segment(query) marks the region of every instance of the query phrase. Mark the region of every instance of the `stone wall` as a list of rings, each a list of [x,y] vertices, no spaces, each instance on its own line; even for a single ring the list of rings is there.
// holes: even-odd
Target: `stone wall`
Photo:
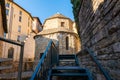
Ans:
[[[55,33],[46,35],[39,36],[37,36],[39,37],[35,39],[36,41],[36,45],[37,43],[36,48],[37,46],[36,51],[40,51],[35,54],[42,53],[43,53],[46,48],[47,45],[50,39],[52,39],[55,44],[57,44],[58,41],[59,43],[59,54],[74,54],[78,52],[79,50],[80,52],[80,44],[79,46],[80,43],[78,37],[73,34],[65,33]],[[66,48],[66,37],[68,37],[68,51]]]
[[[76,54],[80,49],[80,47],[79,42],[80,44],[78,37],[73,34],[61,32],[62,33],[56,33],[44,35],[39,35],[35,36],[35,45],[36,43],[35,52],[35,64],[34,65],[36,66],[45,50],[46,50],[46,46],[47,47],[50,40],[51,40],[51,38],[55,45],[58,45],[59,43],[58,49],[59,47],[59,54]],[[68,51],[66,48],[66,37],[70,38],[68,40]]]
[[[42,55],[42,52],[43,54],[45,50],[50,40],[50,39],[40,36],[36,36],[38,37],[35,37],[35,57],[34,68],[34,70],[39,61]]]
[[[62,36],[58,39],[59,41],[59,54],[74,54],[78,52],[79,50],[76,49],[77,45],[75,47],[75,42],[77,42],[77,40],[75,36],[75,35],[67,33],[60,33],[58,34]],[[68,49],[66,49],[66,39],[68,36]],[[79,45],[79,42],[78,43]]]
[[[120,0],[80,0],[82,1],[79,12],[78,16],[79,20],[79,31],[78,29],[81,39],[81,45],[83,50],[86,47],[88,47],[95,51],[96,54],[95,54],[100,62],[104,67],[110,74],[114,80],[116,80],[120,79],[120,75],[117,74],[120,74],[120,54],[119,56],[120,52]],[[94,68],[94,65],[91,64],[91,69]],[[82,58],[82,56],[79,56],[79,58]],[[86,57],[83,58],[86,59]]]
[[[22,58],[27,59],[31,59],[33,62],[35,55],[35,42],[34,37],[36,34],[32,32],[33,33],[30,33],[28,38],[26,40],[24,47],[24,57]]]
[[[11,48],[15,49],[13,51],[13,61],[19,61],[19,56],[20,58],[19,54],[20,56],[20,46],[15,45],[10,43],[4,42],[3,45],[4,49],[3,47],[3,51],[2,58],[8,58],[9,50]]]

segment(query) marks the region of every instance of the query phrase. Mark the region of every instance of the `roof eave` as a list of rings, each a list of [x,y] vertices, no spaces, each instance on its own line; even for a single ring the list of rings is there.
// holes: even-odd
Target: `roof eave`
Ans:
[[[27,13],[28,13],[28,14],[31,18],[33,21],[33,18],[31,14],[26,10],[13,1],[9,1],[19,7],[24,11]]]

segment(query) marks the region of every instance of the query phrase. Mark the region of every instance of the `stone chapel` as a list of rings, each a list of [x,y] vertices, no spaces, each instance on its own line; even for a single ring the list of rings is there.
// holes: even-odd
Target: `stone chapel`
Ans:
[[[76,54],[79,50],[80,52],[80,40],[78,36],[76,27],[75,22],[73,22],[70,18],[66,17],[63,15],[59,13],[56,14],[50,17],[45,20],[43,26],[43,30],[37,34],[34,38],[35,38],[36,45],[35,60],[39,60],[41,55],[44,51],[47,46],[47,45],[51,38],[53,41],[57,46],[58,43],[59,53],[60,54]]]

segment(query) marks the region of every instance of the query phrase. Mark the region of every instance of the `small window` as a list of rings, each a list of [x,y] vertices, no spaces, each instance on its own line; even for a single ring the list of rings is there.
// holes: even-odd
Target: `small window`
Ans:
[[[43,54],[44,53],[40,53],[40,60],[42,58]]]
[[[18,34],[17,41],[20,41],[20,36]]]
[[[66,50],[70,49],[69,48],[69,39],[70,38],[66,37]]]
[[[20,11],[19,14],[22,15],[22,11]]]
[[[10,7],[10,3],[6,3],[6,7],[10,8],[8,7]]]
[[[6,15],[9,15],[9,9],[6,9]]]
[[[6,38],[6,33],[4,33],[4,38]]]
[[[29,35],[30,31],[29,33],[29,29],[28,28],[27,34]]]
[[[28,22],[28,28],[29,26],[29,20]]]
[[[19,22],[21,22],[22,21],[22,17],[20,15],[19,17]]]
[[[14,52],[14,48],[12,47],[11,46],[8,50],[8,58],[13,58]]]
[[[29,17],[28,19],[28,28],[29,26]]]
[[[64,24],[66,23],[62,22],[61,23],[61,27],[64,27]]]
[[[21,32],[21,26],[18,26],[18,32]]]

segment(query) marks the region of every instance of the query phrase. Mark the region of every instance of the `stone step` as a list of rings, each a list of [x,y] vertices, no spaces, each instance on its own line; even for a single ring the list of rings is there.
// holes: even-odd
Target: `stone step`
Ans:
[[[0,70],[11,69],[12,69],[12,66],[0,66]]]
[[[8,61],[9,62],[14,60],[11,58],[0,58],[0,62],[7,62]]]
[[[68,54],[64,55],[59,55],[59,60],[66,59],[73,59],[71,60],[75,59],[75,55],[69,55],[71,54],[67,55]]]
[[[0,66],[11,66],[13,62],[13,59],[9,58],[0,58]]]
[[[62,66],[58,66],[53,68],[53,69],[57,70],[55,69],[60,70],[87,70],[82,68],[81,68],[78,66],[64,66],[60,67]]]
[[[52,76],[87,76],[85,77],[89,76],[85,73],[53,73]]]
[[[63,66],[57,66],[59,67],[52,68],[52,73],[72,73],[70,74],[75,73],[79,73],[77,74],[82,73],[87,73],[87,70],[83,68],[81,68],[78,66],[65,66],[61,67]]]
[[[16,73],[10,73],[4,74],[0,74],[0,80],[14,80],[15,79],[16,80],[18,78],[17,74],[18,76],[18,72],[14,72]],[[25,71],[27,72],[22,72],[22,78],[30,78],[33,72],[31,71]]]
[[[59,62],[59,66],[76,66],[75,62]]]
[[[59,62],[75,62],[75,59],[62,59],[64,60],[59,60]]]
[[[83,77],[77,76],[53,76],[51,80],[89,80],[88,77],[84,76],[85,77],[81,76]]]

